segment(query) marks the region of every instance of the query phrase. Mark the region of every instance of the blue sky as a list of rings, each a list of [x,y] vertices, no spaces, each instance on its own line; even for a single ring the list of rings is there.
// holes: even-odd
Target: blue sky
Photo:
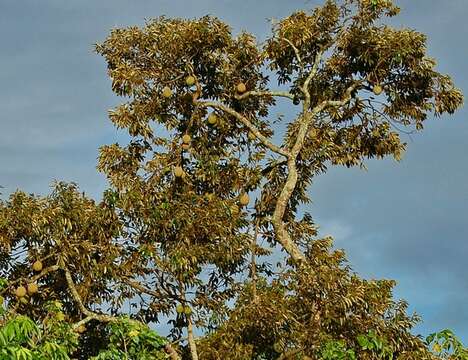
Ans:
[[[47,194],[52,180],[76,181],[88,195],[98,198],[106,185],[104,177],[95,170],[98,146],[123,138],[111,125],[106,115],[108,110],[121,101],[111,93],[104,60],[92,52],[94,43],[102,41],[113,27],[144,24],[144,19],[162,15],[182,17],[195,17],[212,14],[231,24],[235,32],[246,29],[263,39],[269,34],[268,18],[282,18],[297,9],[311,8],[322,1],[303,1],[257,0],[253,1],[213,0],[184,1],[180,0],[88,0],[74,1],[52,0],[1,0],[0,5],[0,109],[0,183],[4,197],[17,188],[38,194]],[[321,233],[334,235],[337,247],[345,249],[353,269],[367,278],[388,278],[398,280],[395,297],[407,299],[411,310],[420,314],[424,321],[415,331],[424,334],[450,327],[468,345],[468,159],[468,132],[467,109],[462,109],[453,116],[428,120],[424,131],[409,138],[402,136],[408,143],[408,150],[402,162],[396,163],[390,160],[368,162],[368,171],[335,167],[314,182],[310,190],[313,202],[308,209],[321,227]],[[468,94],[468,76],[467,72],[468,2],[464,0],[397,0],[403,12],[390,22],[394,25],[411,27],[428,35],[428,54],[438,59],[438,70],[450,74],[464,93]]]

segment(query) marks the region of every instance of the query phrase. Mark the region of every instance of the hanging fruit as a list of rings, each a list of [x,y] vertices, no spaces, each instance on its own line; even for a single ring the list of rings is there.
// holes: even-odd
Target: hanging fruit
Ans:
[[[381,85],[377,84],[375,85],[374,85],[373,89],[373,93],[378,96],[379,95],[383,92],[383,89]]]
[[[181,166],[176,166],[173,171],[175,176],[178,177],[182,177],[184,175],[184,171]]]
[[[29,295],[33,295],[37,293],[38,291],[38,285],[35,283],[29,283],[27,286],[27,291]]]
[[[239,203],[243,206],[245,206],[249,204],[250,200],[249,195],[247,193],[243,193],[239,198]]]
[[[208,123],[211,125],[215,125],[217,123],[218,119],[215,113],[211,113],[208,117]]]
[[[27,290],[24,286],[20,286],[15,290],[15,294],[17,298],[22,298],[27,295]]]
[[[39,272],[43,269],[43,265],[41,261],[39,260],[38,260],[33,263],[32,267],[35,272]]]
[[[236,88],[237,92],[241,94],[245,92],[246,92],[247,89],[245,83],[241,82],[242,83],[237,84]]]
[[[195,77],[191,76],[188,76],[186,79],[186,85],[188,86],[192,86],[194,85],[196,80]]]
[[[168,86],[164,87],[162,93],[163,97],[168,98],[172,96],[172,90],[168,87],[166,87]]]

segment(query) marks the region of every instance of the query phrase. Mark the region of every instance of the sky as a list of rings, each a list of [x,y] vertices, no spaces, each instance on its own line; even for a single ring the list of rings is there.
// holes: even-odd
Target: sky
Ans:
[[[93,44],[103,41],[112,28],[144,24],[145,19],[161,16],[192,18],[210,14],[220,18],[232,26],[234,33],[245,29],[263,40],[270,32],[268,19],[285,17],[295,10],[309,9],[322,1],[288,0],[197,0],[88,0],[74,1],[52,0],[0,0],[0,185],[3,199],[17,189],[41,195],[48,194],[53,180],[75,181],[90,197],[99,198],[106,185],[105,177],[95,170],[99,145],[121,141],[124,137],[114,129],[107,117],[107,111],[123,100],[112,94],[103,58],[93,52]],[[316,179],[309,191],[313,201],[308,208],[319,225],[321,234],[334,236],[336,248],[344,248],[354,271],[367,278],[396,279],[395,298],[408,300],[410,313],[416,311],[424,320],[413,332],[424,335],[447,328],[452,329],[468,346],[468,132],[467,109],[463,108],[454,115],[427,121],[423,132],[410,136],[402,135],[409,148],[400,164],[390,160],[368,161],[368,171],[343,168],[331,168],[328,173]],[[458,87],[468,95],[467,45],[468,29],[468,0],[396,0],[403,12],[389,23],[398,27],[410,27],[428,35],[428,54],[438,60],[438,71],[450,74]]]

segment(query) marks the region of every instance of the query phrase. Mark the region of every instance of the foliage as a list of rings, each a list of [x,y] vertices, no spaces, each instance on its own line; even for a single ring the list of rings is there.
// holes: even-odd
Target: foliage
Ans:
[[[389,346],[385,340],[381,338],[372,330],[370,330],[367,335],[360,335],[356,338],[362,350],[368,350],[375,353],[379,358],[386,359],[394,359],[394,353],[393,349]]]
[[[131,360],[149,360],[166,359],[166,354],[162,349],[167,341],[148,328],[146,325],[123,318],[121,322],[109,324],[109,330],[110,334],[108,348],[101,351],[97,356],[90,358],[93,360],[118,360],[122,359]]]
[[[68,346],[77,346],[73,356],[78,359],[161,358],[163,351],[173,359],[231,359],[344,358],[438,359],[421,338],[410,333],[419,317],[406,314],[407,303],[392,299],[393,280],[365,280],[353,273],[342,250],[333,249],[331,238],[320,238],[311,214],[301,211],[310,200],[308,190],[314,179],[333,165],[364,167],[366,159],[392,156],[399,161],[406,146],[399,133],[421,131],[429,115],[453,114],[463,103],[463,95],[448,75],[437,72],[435,60],[426,55],[426,36],[412,29],[395,29],[385,24],[385,18],[398,15],[399,10],[391,0],[328,0],[311,11],[298,11],[272,25],[272,35],[261,45],[247,31],[234,36],[227,24],[211,16],[190,20],[161,17],[148,21],[144,27],[115,28],[95,49],[106,61],[113,91],[126,101],[108,112],[113,125],[128,132],[130,143],[104,145],[99,149],[98,168],[110,182],[99,201],[88,198],[76,185],[57,182],[50,195],[42,197],[18,191],[0,202],[0,277],[5,278],[0,293],[5,302],[9,321],[23,321],[31,330],[15,346],[30,346],[30,336],[52,336],[46,325],[51,318],[57,325],[51,329],[69,332]],[[167,318],[170,329],[170,344],[145,327]],[[293,115],[272,120],[279,99],[289,103]],[[49,308],[59,300],[61,309]],[[204,334],[197,339],[193,329]],[[280,259],[273,265],[271,254]]]
[[[74,352],[78,343],[76,334],[72,332],[70,326],[64,322],[58,322],[57,319],[50,318],[48,323],[39,325],[26,316],[20,315],[14,315],[6,320],[2,321],[0,329],[0,359],[8,360],[12,359],[37,360],[65,360],[70,359],[70,354]]]
[[[444,359],[457,360],[464,360],[468,359],[468,348],[464,347],[460,340],[455,336],[451,330],[446,329],[437,333],[433,333],[426,338],[426,342],[428,346],[430,346],[434,353]]]
[[[70,360],[77,349],[79,334],[71,328],[69,324],[58,316],[59,312],[53,314],[53,310],[46,322],[38,324],[28,317],[23,315],[13,315],[4,320],[0,328],[0,359],[37,360]],[[108,324],[109,337],[107,346],[100,351],[98,355],[90,358],[94,360],[147,359],[166,359],[166,354],[163,350],[167,340],[159,336],[145,325],[122,317],[118,322]],[[49,309],[54,309],[54,305],[50,304]]]
[[[342,340],[340,341],[329,341],[324,344],[321,349],[320,354],[320,358],[324,360],[356,360],[356,356],[353,350],[351,348],[350,350],[346,349],[346,343]]]

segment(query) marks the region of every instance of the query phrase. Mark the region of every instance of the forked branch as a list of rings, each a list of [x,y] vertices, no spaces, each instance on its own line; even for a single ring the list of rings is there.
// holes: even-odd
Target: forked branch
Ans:
[[[79,326],[83,325],[92,320],[97,320],[97,321],[106,323],[113,322],[117,322],[120,320],[118,317],[102,314],[97,313],[87,309],[84,305],[82,300],[77,290],[71,274],[67,267],[63,267],[68,288],[69,289],[73,299],[77,305],[80,312],[86,317],[73,325],[73,329],[77,329]],[[168,342],[164,348],[166,353],[169,355],[172,360],[181,360],[177,353]]]

